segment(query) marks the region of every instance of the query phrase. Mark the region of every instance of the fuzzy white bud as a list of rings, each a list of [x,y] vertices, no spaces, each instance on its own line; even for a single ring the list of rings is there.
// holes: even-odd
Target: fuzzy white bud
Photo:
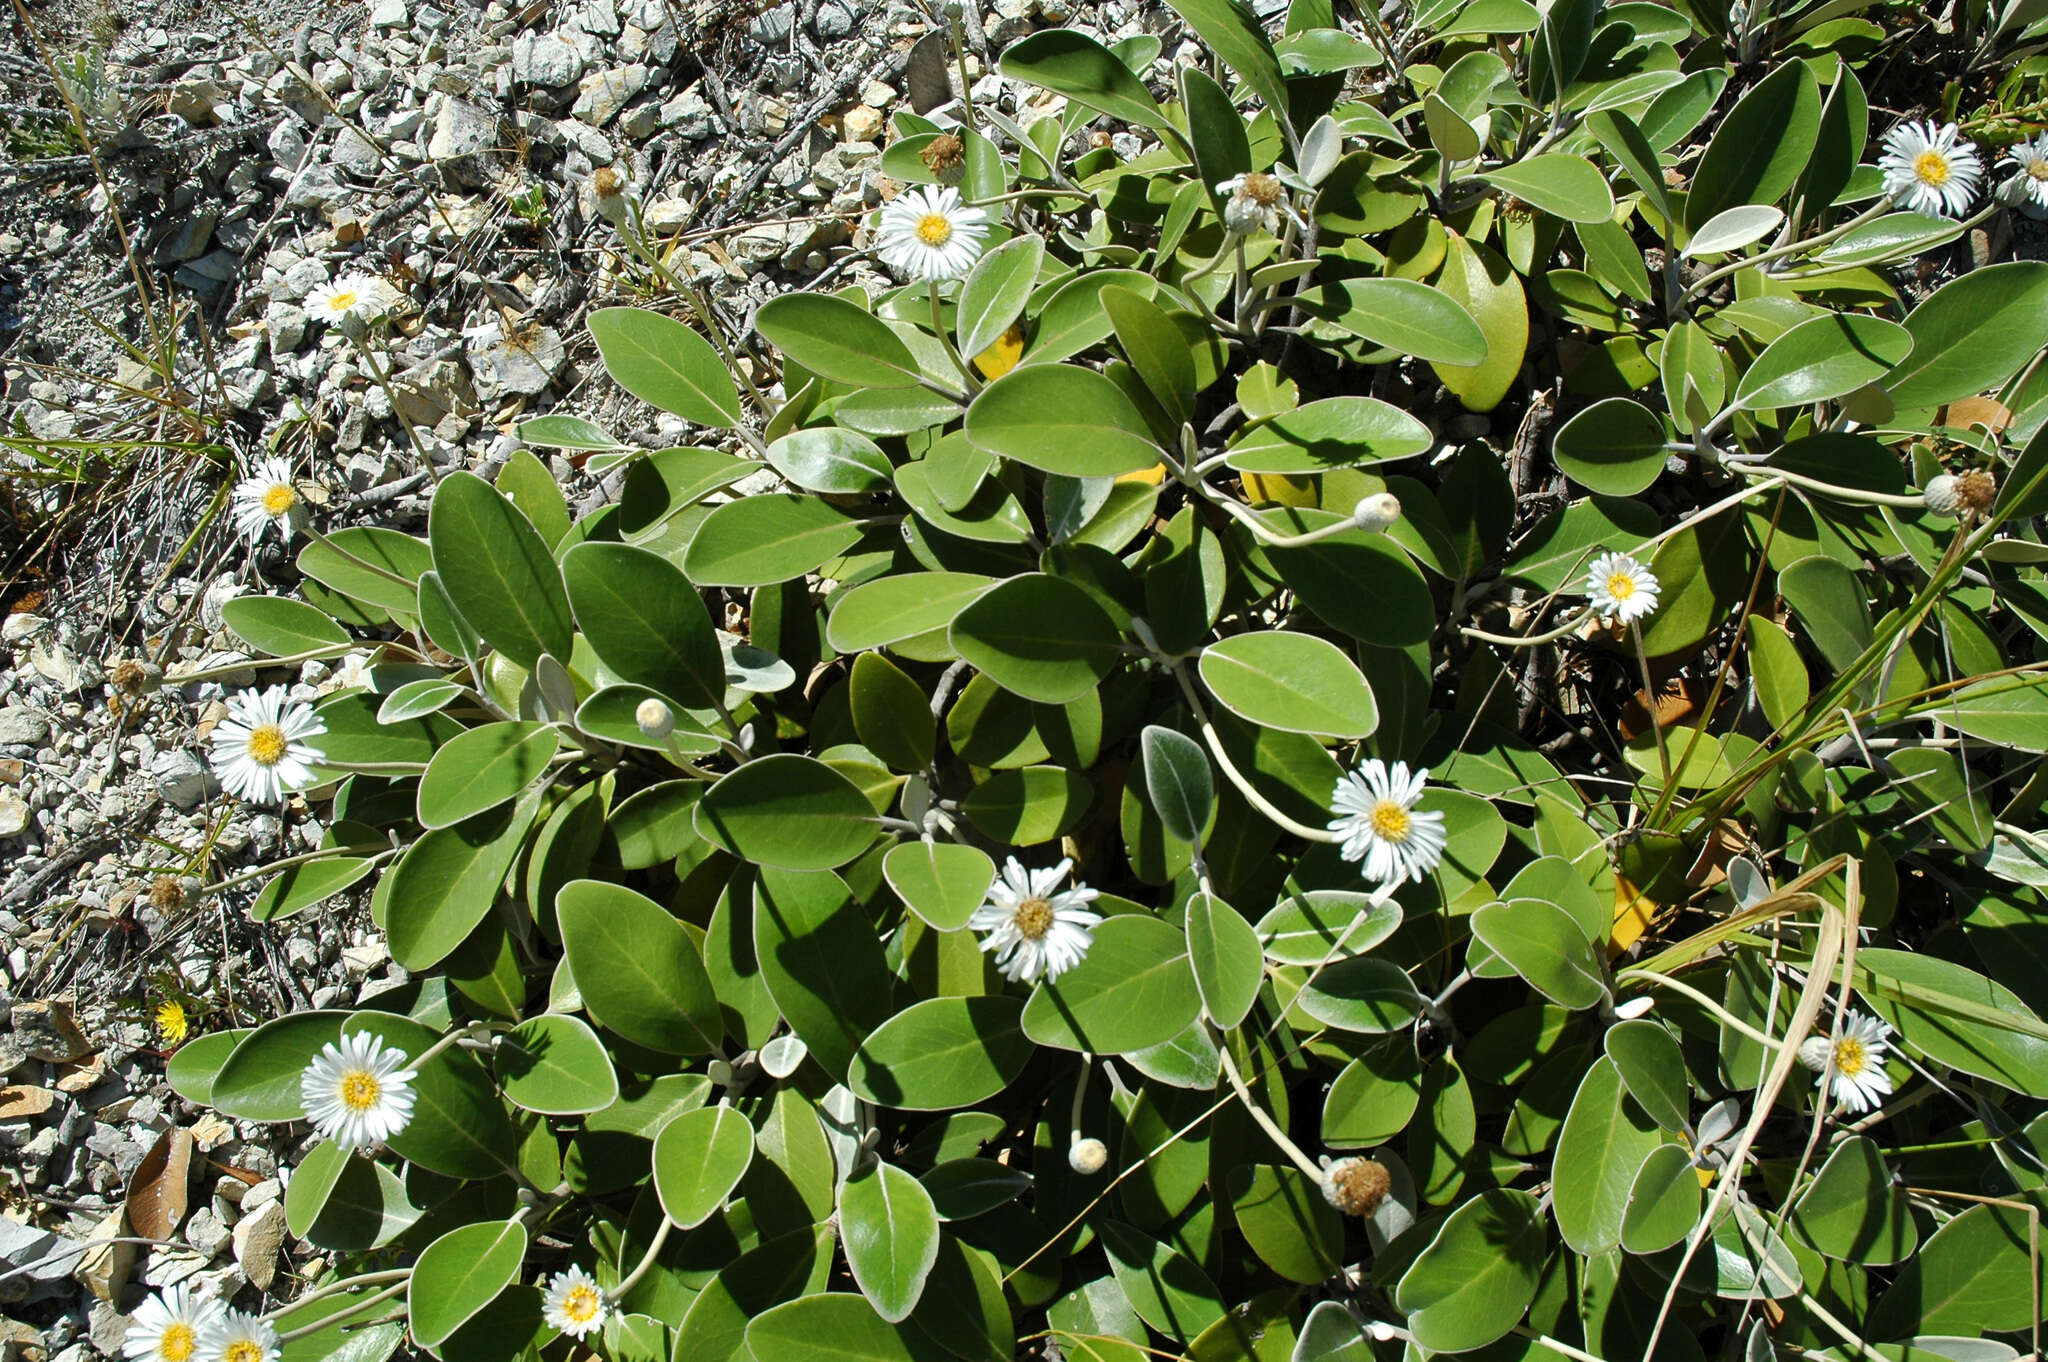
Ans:
[[[1799,1061],[1810,1070],[1817,1073],[1825,1071],[1833,1052],[1833,1044],[1826,1035],[1811,1036],[1801,1044],[1797,1053]]]
[[[1362,499],[1355,505],[1352,515],[1354,525],[1369,532],[1380,532],[1390,528],[1401,516],[1401,506],[1397,497],[1390,493],[1383,492]]]
[[[635,712],[635,721],[643,735],[654,740],[665,739],[674,731],[675,717],[669,706],[658,698],[650,697],[638,705]]]
[[[1107,1165],[1108,1151],[1103,1141],[1092,1137],[1075,1140],[1070,1147],[1069,1162],[1071,1168],[1075,1173],[1086,1176],[1098,1173]]]
[[[1653,996],[1646,995],[1631,999],[1616,1006],[1613,1013],[1617,1020],[1632,1020],[1641,1018],[1653,1009],[1655,1000]]]
[[[1952,474],[1944,473],[1930,479],[1923,492],[1923,498],[1926,508],[1935,514],[1947,517],[1954,517],[1960,514],[1962,507],[1957,478]]]

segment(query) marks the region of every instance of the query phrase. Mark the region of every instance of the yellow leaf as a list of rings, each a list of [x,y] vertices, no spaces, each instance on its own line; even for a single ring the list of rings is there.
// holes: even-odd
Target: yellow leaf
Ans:
[[[999,378],[1014,368],[1020,360],[1024,347],[1024,332],[1021,324],[1012,324],[997,340],[973,360],[974,367],[989,381]]]
[[[1315,506],[1319,500],[1315,475],[1262,474],[1243,471],[1240,475],[1248,499],[1253,502],[1269,502],[1292,506]]]
[[[1115,480],[1120,483],[1137,483],[1153,486],[1159,486],[1167,472],[1163,462],[1150,468],[1120,475]]]
[[[1640,892],[1627,878],[1617,873],[1615,880],[1614,925],[1609,944],[1611,956],[1625,951],[1642,937],[1658,913],[1659,906]]]

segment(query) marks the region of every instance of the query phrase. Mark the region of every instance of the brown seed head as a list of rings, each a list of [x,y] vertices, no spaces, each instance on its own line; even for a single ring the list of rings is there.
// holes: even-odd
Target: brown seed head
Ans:
[[[1112,144],[1112,137],[1108,132],[1101,130],[1092,130],[1089,135],[1089,141],[1091,148],[1097,150],[1109,148]]]
[[[1283,186],[1276,176],[1264,173],[1252,173],[1245,177],[1242,191],[1244,196],[1263,207],[1270,207],[1280,202]]]
[[[1956,475],[1955,494],[1959,505],[1965,510],[1981,515],[1989,512],[1996,500],[1997,480],[1992,473],[1982,470],[1971,470]]]
[[[595,170],[592,181],[593,191],[600,200],[609,200],[624,192],[626,185],[625,177],[613,167],[606,166]]]
[[[919,159],[933,175],[943,180],[951,173],[964,169],[964,142],[959,136],[949,133],[941,133],[932,139],[919,154]]]
[[[150,885],[147,896],[150,905],[162,912],[169,912],[183,907],[186,902],[186,890],[179,877],[167,874],[157,876]]]
[[[114,663],[107,673],[109,681],[119,690],[132,694],[140,692],[147,680],[147,671],[140,662],[132,658],[124,658]]]
[[[1371,1159],[1351,1156],[1331,1164],[1325,1172],[1323,1190],[1328,1202],[1342,1213],[1362,1218],[1371,1217],[1392,1188],[1390,1174],[1383,1165]]]

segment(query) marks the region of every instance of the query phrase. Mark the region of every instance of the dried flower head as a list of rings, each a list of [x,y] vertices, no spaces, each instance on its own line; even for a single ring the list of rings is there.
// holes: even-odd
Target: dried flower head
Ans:
[[[1344,1214],[1362,1218],[1371,1217],[1391,1190],[1391,1177],[1386,1167],[1372,1159],[1354,1156],[1338,1160],[1328,1166],[1324,1174],[1323,1193],[1330,1204]]]
[[[160,682],[160,671],[134,658],[123,658],[114,662],[107,671],[108,682],[119,691],[132,695],[138,695],[155,688],[155,683]]]
[[[965,174],[965,144],[958,135],[942,132],[935,136],[919,154],[920,161],[942,185],[958,184]]]
[[[181,877],[165,874],[156,877],[150,885],[146,897],[150,906],[162,912],[169,913],[183,908],[188,900],[186,887]]]

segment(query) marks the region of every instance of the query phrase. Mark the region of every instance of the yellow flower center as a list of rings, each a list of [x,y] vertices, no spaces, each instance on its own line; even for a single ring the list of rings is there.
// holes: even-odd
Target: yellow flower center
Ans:
[[[1050,902],[1044,898],[1032,897],[1023,900],[1016,909],[1013,920],[1021,936],[1028,940],[1036,941],[1042,939],[1055,923],[1055,912]]]
[[[262,1362],[263,1355],[262,1348],[253,1340],[245,1338],[235,1340],[226,1347],[222,1354],[222,1362]]]
[[[1410,832],[1412,821],[1410,814],[1400,803],[1392,800],[1382,800],[1375,804],[1369,816],[1372,829],[1383,840],[1398,843],[1406,840]]]
[[[1859,1039],[1844,1036],[1836,1042],[1833,1059],[1836,1070],[1843,1076],[1853,1078],[1861,1074],[1867,1066],[1869,1057],[1865,1046]]]
[[[929,246],[938,247],[947,243],[953,232],[953,225],[945,215],[940,213],[927,213],[919,221],[916,232],[920,240]]]
[[[580,1324],[585,1323],[597,1317],[601,1306],[601,1300],[596,1288],[587,1285],[579,1284],[570,1289],[564,1298],[562,1306],[563,1315],[573,1322]]]
[[[264,492],[261,504],[266,515],[276,518],[286,515],[297,505],[299,498],[295,488],[286,482],[273,485]]]
[[[2048,181],[2048,156],[2034,156],[2026,163],[2025,170],[2027,175],[2037,181]]]
[[[376,1105],[381,1095],[381,1085],[374,1075],[364,1069],[345,1073],[340,1084],[339,1093],[342,1102],[351,1112],[360,1113],[367,1111]]]
[[[359,291],[351,290],[336,293],[331,296],[328,305],[331,311],[338,314],[348,312],[357,305],[360,297]]]
[[[1940,188],[1948,182],[1951,172],[1949,159],[1937,150],[1931,148],[1920,153],[1914,162],[1914,174],[1920,182],[1934,188]]]
[[[288,747],[288,739],[282,728],[271,723],[253,729],[247,743],[247,755],[258,764],[267,767],[276,765],[285,757]]]
[[[181,1321],[176,1321],[167,1326],[161,1335],[158,1346],[158,1356],[165,1362],[189,1362],[196,1349],[196,1334],[191,1326]]]
[[[1607,581],[1607,593],[1616,601],[1624,601],[1632,597],[1636,591],[1636,584],[1632,575],[1622,572],[1617,572],[1610,575]]]

